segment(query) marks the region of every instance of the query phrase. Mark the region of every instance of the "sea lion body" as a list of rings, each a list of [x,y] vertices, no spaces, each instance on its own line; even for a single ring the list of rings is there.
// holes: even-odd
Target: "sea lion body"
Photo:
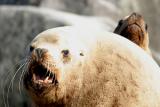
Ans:
[[[24,84],[29,94],[35,103],[39,107],[60,107],[58,106],[67,107],[160,107],[160,68],[155,62],[146,52],[136,45],[128,40],[118,35],[108,32],[82,28],[70,26],[71,27],[63,27],[51,29],[47,30],[38,35],[30,44],[35,48],[30,53],[31,62],[30,62],[27,73],[25,75]],[[47,60],[50,64],[54,64],[55,66],[48,65],[50,69],[46,71],[52,72],[54,79],[52,77],[52,84],[49,75],[47,79],[42,78],[42,72],[44,68],[47,68],[45,64],[46,64]],[[38,53],[34,52],[37,48],[42,49],[47,49],[48,51],[44,53],[37,60]],[[39,63],[45,67],[40,69]],[[65,51],[65,55],[63,50],[69,50],[69,52]]]

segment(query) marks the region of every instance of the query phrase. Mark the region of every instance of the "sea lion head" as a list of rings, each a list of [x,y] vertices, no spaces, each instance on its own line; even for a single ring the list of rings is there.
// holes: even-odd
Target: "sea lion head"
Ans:
[[[45,31],[37,36],[35,38],[30,44],[30,48],[28,58],[29,62],[28,64],[27,71],[24,77],[24,83],[25,87],[33,99],[34,102],[39,105],[43,106],[43,105],[47,106],[47,104],[54,105],[54,104],[59,105],[61,105],[74,94],[75,90],[76,90],[80,89],[81,85],[80,81],[81,77],[81,68],[83,60],[84,54],[82,46],[74,37],[69,37],[68,39],[67,35],[63,34],[58,34],[53,31],[56,29],[51,29],[46,31]],[[63,33],[63,30],[59,32]],[[78,68],[78,71],[74,70]]]
[[[144,20],[144,19],[140,14],[136,13],[132,13],[131,15],[127,16],[123,19],[119,20],[119,22],[115,30],[114,29],[114,33],[116,33],[123,36],[124,37],[130,40],[142,48],[147,51],[149,51],[148,45],[149,45],[148,29],[148,27]]]

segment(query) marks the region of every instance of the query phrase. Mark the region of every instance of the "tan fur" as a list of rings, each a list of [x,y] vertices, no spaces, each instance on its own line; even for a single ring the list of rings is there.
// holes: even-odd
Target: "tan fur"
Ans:
[[[114,29],[114,33],[121,35],[126,38],[130,40],[142,48],[147,52],[150,54],[152,53],[150,53],[149,44],[149,39],[148,35],[147,26],[143,18],[140,14],[136,13],[132,13],[131,15],[124,18],[125,19],[120,20],[115,30]]]
[[[61,79],[58,80],[59,84],[56,86],[52,86],[47,88],[40,92],[35,91],[33,87],[28,84],[28,88],[27,89],[30,95],[37,106],[42,107],[60,107],[58,106],[67,107],[160,107],[160,68],[150,56],[143,50],[133,43],[122,37],[112,33],[99,31],[95,31],[91,29],[84,29],[76,27],[62,27],[48,30],[44,32],[37,36],[35,40],[30,45],[34,44],[35,48],[39,47],[49,49],[49,52],[54,51],[48,54],[53,55],[53,59],[58,68],[59,75]],[[61,61],[61,58],[57,56],[58,59],[54,58],[54,54],[57,55],[59,54],[55,52],[61,53],[62,48],[69,49],[71,52],[71,61],[66,64]],[[50,38],[52,39],[58,35],[58,42],[53,42],[48,44],[46,40],[42,41],[38,41],[42,38]],[[84,56],[79,56],[75,53],[83,52]],[[44,45],[39,45],[42,43]]]

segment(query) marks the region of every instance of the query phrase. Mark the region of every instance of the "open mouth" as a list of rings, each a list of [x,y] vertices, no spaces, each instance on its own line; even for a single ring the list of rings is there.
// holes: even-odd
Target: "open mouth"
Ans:
[[[29,70],[30,74],[31,72],[32,78],[31,80],[33,84],[38,85],[45,87],[52,85],[56,85],[58,82],[56,78],[56,74],[55,73],[51,68],[52,67],[47,67],[41,64],[35,63],[37,64],[32,64]]]

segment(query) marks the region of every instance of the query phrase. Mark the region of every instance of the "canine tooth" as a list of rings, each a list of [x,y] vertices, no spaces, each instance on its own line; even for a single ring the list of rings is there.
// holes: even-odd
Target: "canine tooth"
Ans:
[[[36,80],[36,76],[37,75],[33,74],[33,80]]]
[[[44,82],[48,82],[46,81],[50,78],[47,76],[44,81]]]
[[[38,80],[38,82],[43,82],[43,80]]]

